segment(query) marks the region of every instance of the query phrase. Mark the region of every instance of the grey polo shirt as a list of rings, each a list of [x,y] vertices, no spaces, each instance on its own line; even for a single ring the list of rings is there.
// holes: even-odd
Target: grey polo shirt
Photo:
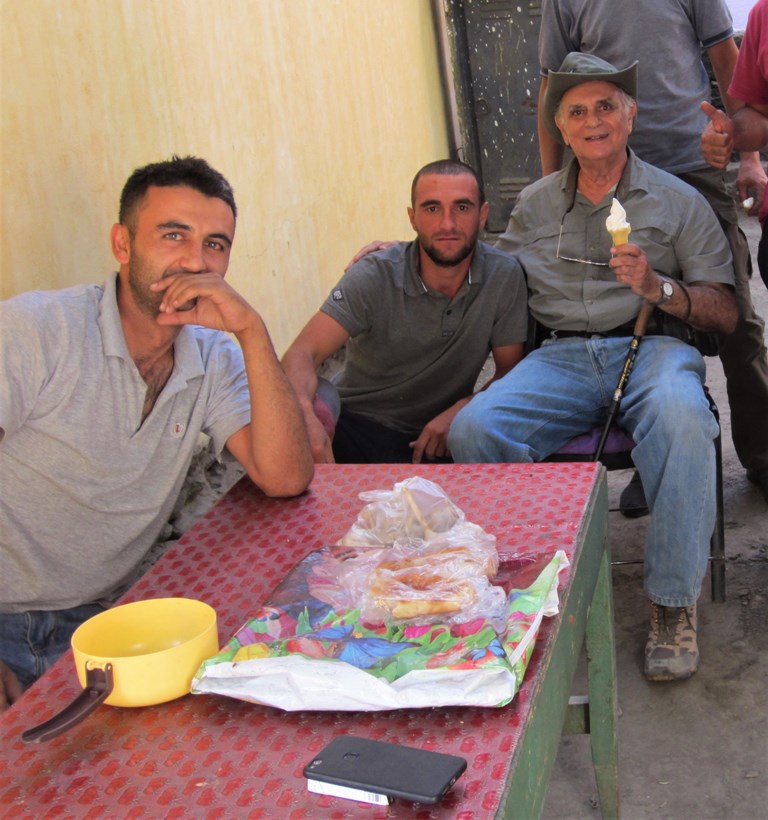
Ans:
[[[119,320],[114,275],[103,287],[81,286],[58,291],[26,293],[0,304],[0,427],[5,432],[0,442],[0,612],[61,609],[110,597],[111,591],[129,581],[169,517],[187,471],[201,431],[210,434],[219,452],[231,435],[250,422],[250,402],[241,351],[226,334],[197,327],[183,327],[174,344],[175,368],[149,416],[141,423],[146,386],[129,355]]]
[[[586,263],[609,261],[612,241],[604,225],[614,196],[623,204],[632,230],[630,240],[645,252],[655,272],[688,282],[701,281],[734,284],[730,247],[711,207],[697,191],[674,176],[641,161],[630,150],[628,162],[618,187],[595,206],[575,190],[578,166],[575,158],[565,169],[545,177],[522,190],[507,227],[496,246],[516,255],[528,277],[529,309],[536,320],[547,327],[562,330],[607,331],[634,319],[643,300],[618,280],[610,267]],[[559,242],[560,256],[581,261],[568,261],[557,257]]]
[[[460,399],[472,395],[474,384],[492,348],[524,342],[527,331],[526,288],[522,271],[514,258],[481,242],[476,245],[469,276],[453,299],[425,287],[419,275],[417,241],[396,245],[363,258],[346,272],[320,309],[341,324],[350,335],[344,369],[338,383],[343,407],[403,433],[418,434],[426,423]]]

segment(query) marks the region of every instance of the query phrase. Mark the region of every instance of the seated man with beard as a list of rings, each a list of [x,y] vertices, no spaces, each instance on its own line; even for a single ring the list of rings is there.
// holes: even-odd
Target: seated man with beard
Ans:
[[[446,440],[453,417],[471,401],[475,384],[490,352],[496,365],[495,380],[507,373],[522,358],[527,329],[526,287],[521,268],[514,258],[477,240],[488,212],[479,178],[472,168],[457,161],[441,160],[422,167],[413,181],[408,215],[417,238],[369,255],[350,267],[283,357],[283,366],[304,410],[315,462],[364,463],[403,463],[450,459]],[[346,344],[345,364],[335,386],[317,378],[317,368]],[[321,398],[331,392],[331,404],[340,397],[340,416],[330,436],[316,400],[319,385]]]

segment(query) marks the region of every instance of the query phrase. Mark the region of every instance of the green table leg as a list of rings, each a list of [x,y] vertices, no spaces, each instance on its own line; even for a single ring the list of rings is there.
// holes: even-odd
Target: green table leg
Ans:
[[[586,645],[588,668],[589,714],[589,727],[593,762],[601,808],[602,818],[619,818],[619,797],[617,751],[617,697],[611,574],[610,559],[607,549],[603,556],[594,595],[587,620]]]
[[[618,818],[618,781],[617,770],[615,661],[607,512],[607,485],[604,470],[600,482],[583,517],[579,548],[574,552],[569,586],[563,591],[557,630],[536,672],[530,695],[530,713],[511,762],[510,772],[495,816],[507,820],[530,820],[541,816],[549,780],[564,726],[581,731],[591,728],[593,755],[603,818]],[[569,708],[571,688],[578,661],[586,642],[592,659],[589,665],[589,704],[582,698]],[[577,713],[570,718],[566,723],[567,712]]]

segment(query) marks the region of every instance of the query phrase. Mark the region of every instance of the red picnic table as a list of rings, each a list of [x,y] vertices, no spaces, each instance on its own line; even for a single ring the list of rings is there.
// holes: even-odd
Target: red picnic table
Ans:
[[[0,806],[14,818],[52,817],[443,818],[534,817],[540,814],[563,726],[591,732],[593,758],[603,817],[618,817],[616,688],[605,469],[595,463],[521,465],[319,465],[309,491],[296,499],[268,499],[246,479],[240,482],[149,570],[120,602],[175,596],[203,599],[217,610],[221,645],[236,632],[296,564],[310,552],[336,542],[350,527],[361,507],[360,491],[391,489],[394,483],[418,474],[439,484],[471,521],[496,536],[498,552],[521,554],[565,552],[571,564],[560,576],[560,614],[544,620],[526,675],[514,700],[504,708],[450,707],[372,712],[288,712],[214,695],[191,695],[157,706],[137,708],[100,707],[83,722],[48,743],[24,744],[20,733],[54,715],[80,692],[70,651],[0,718]],[[430,807],[398,800],[383,808],[308,792],[302,767],[338,734],[352,734],[466,757],[469,768],[440,803]],[[569,705],[573,676],[586,638],[589,704]]]

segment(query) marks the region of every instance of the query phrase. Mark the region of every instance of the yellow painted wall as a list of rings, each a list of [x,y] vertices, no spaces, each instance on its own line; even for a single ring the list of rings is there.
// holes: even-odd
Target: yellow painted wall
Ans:
[[[35,288],[58,288],[82,282],[101,282],[114,266],[107,241],[122,184],[134,168],[176,153],[202,155],[234,184],[240,214],[229,279],[263,314],[280,354],[324,298],[353,252],[367,240],[380,237],[407,238],[412,234],[406,215],[411,177],[422,164],[447,155],[447,139],[429,0],[2,0],[0,82],[2,86],[2,227],[0,255],[0,297]]]

